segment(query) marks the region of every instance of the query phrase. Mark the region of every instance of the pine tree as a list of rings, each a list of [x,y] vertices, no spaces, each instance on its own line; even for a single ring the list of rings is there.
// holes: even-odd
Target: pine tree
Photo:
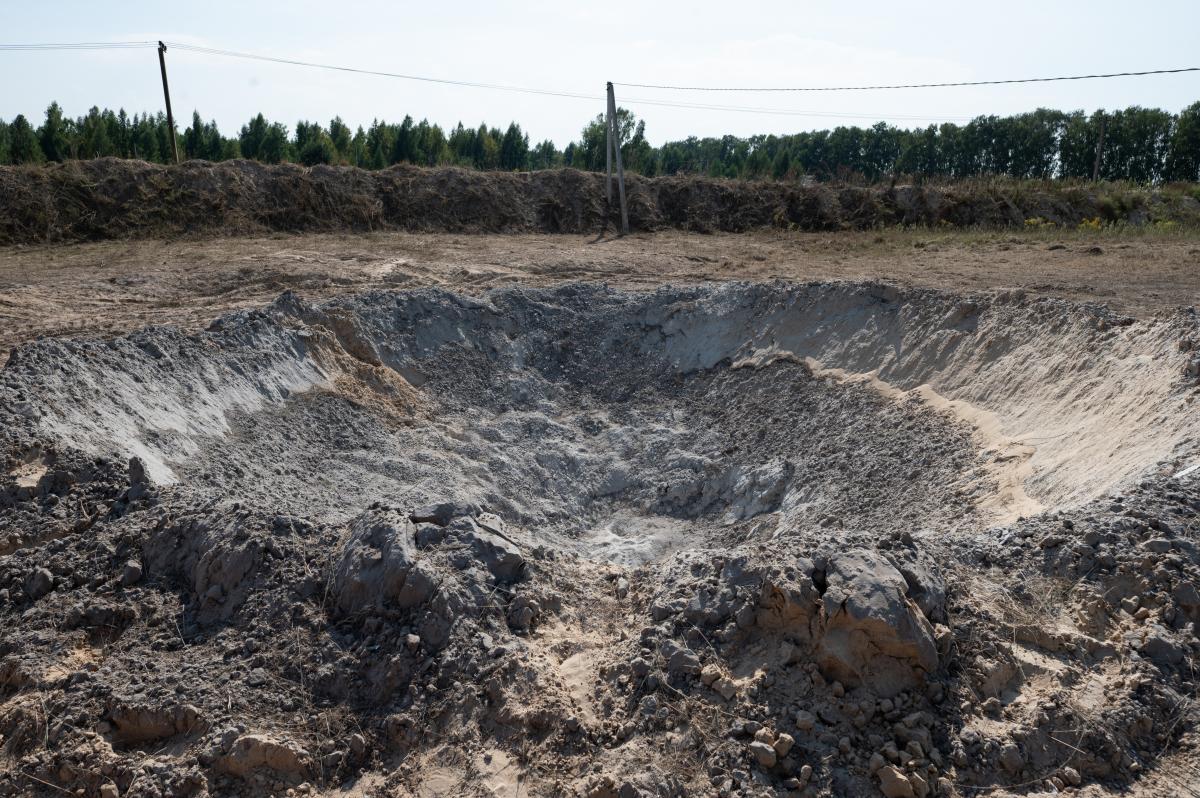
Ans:
[[[347,159],[353,166],[360,167],[365,165],[366,157],[366,135],[364,130],[360,124],[356,130],[355,134],[351,141],[351,154]]]
[[[79,150],[81,157],[88,158],[104,157],[114,154],[114,149],[108,134],[108,125],[98,107],[93,106],[85,117],[80,118],[77,122],[76,127],[79,132]]]
[[[9,162],[15,164],[42,163],[45,159],[37,137],[32,127],[23,115],[19,114],[14,118],[9,131]]]
[[[379,120],[374,119],[365,139],[365,154],[364,165],[370,169],[382,169],[388,166],[394,142],[394,134],[391,126]]]
[[[329,127],[329,137],[339,159],[343,161],[349,160],[351,145],[351,132],[349,128],[342,120],[339,116],[331,120]]]
[[[267,136],[268,126],[263,114],[259,113],[246,125],[242,127],[239,136],[240,150],[243,157],[250,159],[262,159],[263,145]]]
[[[131,125],[130,120],[124,109],[120,108],[116,117],[116,129],[115,141],[120,157],[127,158],[132,157],[130,145],[131,131]]]
[[[183,142],[184,153],[186,159],[203,158],[205,154],[204,137],[204,125],[198,112],[194,110],[191,125],[184,131]]]
[[[266,163],[280,163],[288,159],[289,147],[287,128],[280,123],[272,123],[267,130],[262,143],[259,159]]]
[[[539,170],[550,169],[555,167],[561,165],[555,146],[551,140],[544,140],[534,147],[529,156],[529,168],[532,170]]]
[[[62,161],[74,156],[70,149],[71,129],[70,121],[64,119],[61,109],[57,102],[53,102],[46,108],[46,118],[39,132],[39,141],[41,150],[47,159],[54,161]]]
[[[0,118],[0,164],[7,164],[11,162],[11,143],[10,128],[9,124]]]
[[[500,141],[499,156],[499,165],[501,169],[513,171],[527,168],[528,150],[528,136],[522,133],[521,128],[513,121],[508,127]]]

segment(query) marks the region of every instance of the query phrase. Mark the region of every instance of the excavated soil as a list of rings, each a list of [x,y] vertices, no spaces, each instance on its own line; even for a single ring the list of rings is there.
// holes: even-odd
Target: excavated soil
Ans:
[[[16,347],[0,377],[0,795],[253,795],[906,796],[1196,793],[1200,462],[1198,319],[1193,309],[1136,320],[1099,306],[1002,290],[968,295],[871,283],[773,283],[625,290],[589,284],[495,290],[475,298],[437,289],[368,292],[311,304],[289,291],[264,308],[229,313],[194,335],[163,326],[112,339],[43,340]]]
[[[194,160],[172,167],[114,157],[36,166],[0,167],[0,245],[156,236],[261,234],[268,231],[402,231],[595,233],[620,222],[616,207],[606,200],[605,175],[566,169],[513,173],[400,165],[378,171],[332,166],[271,165],[242,160],[213,163]],[[746,231],[761,228],[819,231],[872,229],[898,225],[942,228],[1076,226],[1088,219],[1108,224],[1190,226],[1200,225],[1200,197],[1192,185],[1147,189],[1128,185],[985,179],[934,184],[872,186],[717,179],[691,175],[647,178],[627,176],[628,216],[632,230]]]

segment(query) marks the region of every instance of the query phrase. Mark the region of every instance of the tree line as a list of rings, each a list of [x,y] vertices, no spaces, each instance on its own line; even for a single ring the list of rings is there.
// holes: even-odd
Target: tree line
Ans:
[[[624,164],[627,170],[644,175],[700,174],[715,177],[878,181],[899,176],[957,178],[991,175],[1042,179],[1091,177],[1101,141],[1100,178],[1138,182],[1200,181],[1200,105],[1200,101],[1177,113],[1135,106],[1116,111],[1064,112],[1046,109],[1005,117],[982,115],[963,125],[948,123],[908,129],[881,122],[869,127],[854,126],[784,135],[692,137],[654,147],[645,139],[645,124],[625,108],[617,110]],[[529,137],[515,121],[505,128],[457,125],[449,129],[407,116],[398,124],[380,120],[353,129],[337,116],[327,124],[302,120],[292,128],[258,114],[230,138],[195,111],[190,124],[177,136],[182,158],[217,161],[244,157],[269,163],[342,164],[377,170],[396,164],[454,165],[484,170],[524,171],[567,166],[597,172],[605,167],[605,125],[599,115],[584,125],[579,138],[560,151],[550,139],[531,145]],[[170,133],[165,114],[133,114],[94,107],[85,116],[70,118],[53,102],[38,127],[19,114],[10,123],[0,119],[0,163],[19,164],[112,156],[165,163],[172,159]]]

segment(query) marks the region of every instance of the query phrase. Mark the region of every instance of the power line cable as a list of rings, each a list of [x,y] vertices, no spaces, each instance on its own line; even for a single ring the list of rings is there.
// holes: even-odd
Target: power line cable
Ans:
[[[592,100],[604,99],[598,95],[527,87],[439,78],[334,65],[205,47],[172,42],[164,42],[169,48],[197,53],[269,62],[290,65],[424,82],[478,88]]]
[[[833,111],[812,111],[763,107],[684,103],[643,98],[622,98],[620,102],[624,105],[649,105],[701,110],[708,110],[762,114],[830,118],[879,119],[883,117],[907,121],[931,121],[935,120],[956,121],[966,121],[974,117],[936,114],[932,115],[881,113],[872,114],[868,113]]]
[[[164,42],[171,48],[187,52],[358,74],[446,85],[595,101],[605,99],[596,94],[474,81],[458,80],[336,65],[229,50],[177,42]],[[802,87],[720,87],[678,86],[659,84],[613,83],[628,88],[643,88],[661,90],[730,92],[830,92],[999,85],[1200,72],[1200,66],[1175,69],[1003,80],[862,86]],[[622,97],[623,104],[725,112],[824,118],[869,119],[887,118],[906,121],[965,121],[973,117],[939,114],[911,114],[846,112],[682,102],[662,99]],[[132,49],[158,46],[154,41],[130,41],[126,42],[105,42],[0,44],[0,51]]]
[[[172,42],[164,42],[171,48],[182,51],[352,73],[448,85],[597,101],[606,99],[602,96],[585,93],[439,78],[327,64]],[[851,113],[837,112],[688,103],[650,98],[621,98],[621,104],[635,104],[698,110],[709,110],[729,112],[831,118],[877,119],[881,116],[909,121],[964,120],[970,117],[939,114],[928,115]]]
[[[603,95],[481,82],[448,79],[327,64],[241,52],[176,42],[163,42],[173,49],[201,54],[253,60],[297,66],[448,85],[595,101],[604,101]],[[970,117],[944,115],[888,114],[753,107],[693,103],[647,98],[622,98],[622,105],[641,105],[698,110],[821,118],[878,119],[882,116],[904,121],[965,120]],[[0,44],[0,51],[92,50],[158,47],[155,41],[139,42],[94,42],[27,44]]]
[[[1185,67],[1181,68],[1079,75],[995,80],[907,84],[809,87],[730,87],[686,86],[613,82],[616,87],[685,91],[738,92],[825,92],[887,90],[929,88],[964,87],[1070,81],[1184,73],[1191,72],[1200,72],[1200,67]]]
[[[137,49],[157,46],[157,42],[95,42],[61,43],[6,44],[0,44],[0,51],[45,51],[131,49]]]
[[[613,84],[629,88],[642,88],[664,90],[730,92],[822,92],[888,90],[923,88],[967,87],[1101,79],[1200,72],[1200,66],[1178,68],[1046,77],[973,81],[845,86],[789,87],[730,87],[696,86],[618,82]],[[318,68],[453,85],[506,90],[590,99],[596,99],[596,95],[466,81],[453,80],[316,63],[174,42],[165,42],[172,48],[195,52]],[[16,51],[29,50],[110,49],[150,47],[158,46],[156,41],[127,41],[123,42],[33,43],[0,44],[0,50]]]

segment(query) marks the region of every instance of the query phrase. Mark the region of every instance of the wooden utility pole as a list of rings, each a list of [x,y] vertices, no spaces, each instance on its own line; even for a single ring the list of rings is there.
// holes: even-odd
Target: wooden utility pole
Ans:
[[[621,216],[621,235],[629,235],[629,226],[624,175],[621,150],[620,132],[614,94],[613,83],[607,82],[607,99],[608,107],[610,151],[615,157],[617,166],[619,197]],[[608,180],[609,186],[608,195],[611,199],[611,165],[610,163]]]
[[[1106,116],[1101,112],[1098,138],[1095,155],[1093,173],[1092,178],[1094,182],[1099,180],[1102,159],[1102,155],[1105,135]]]
[[[175,164],[180,162],[170,98],[167,75],[165,64],[165,52],[167,48],[164,43],[160,40],[158,50],[158,55],[162,80],[168,125],[171,139],[171,145]]]
[[[608,86],[608,96],[606,100],[605,125],[606,137],[606,224],[612,201],[612,147],[613,135],[612,104],[611,100],[612,94],[611,82]]]

